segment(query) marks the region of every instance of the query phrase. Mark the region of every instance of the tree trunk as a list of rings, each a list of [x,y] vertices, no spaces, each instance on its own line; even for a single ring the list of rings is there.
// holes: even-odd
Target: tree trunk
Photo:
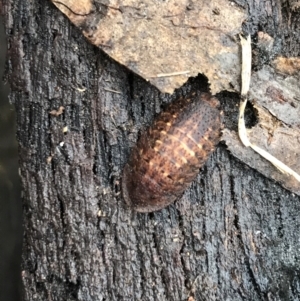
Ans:
[[[148,214],[136,213],[126,206],[122,198],[120,182],[122,169],[137,138],[139,131],[151,123],[163,104],[171,101],[176,97],[162,94],[143,80],[113,61],[97,48],[89,44],[77,29],[48,1],[6,0],[4,6],[9,47],[8,71],[11,87],[10,101],[16,106],[21,180],[23,186],[24,234],[22,264],[22,275],[24,300],[76,300],[80,301],[113,300],[300,300],[299,218],[300,198],[233,158],[221,143],[191,186],[177,202],[163,210]],[[248,25],[253,36],[259,30],[266,31],[275,38],[277,52],[287,56],[300,56],[300,10],[292,11],[287,1],[235,1],[246,7],[250,15]],[[230,114],[232,103],[238,100],[238,95],[225,93],[220,94],[228,124],[236,125],[236,114]],[[191,89],[208,89],[205,77],[199,76],[177,92],[177,96]]]

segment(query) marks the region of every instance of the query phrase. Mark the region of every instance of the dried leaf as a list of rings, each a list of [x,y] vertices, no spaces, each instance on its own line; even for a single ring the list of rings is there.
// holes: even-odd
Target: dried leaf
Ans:
[[[111,1],[107,4],[100,4],[96,7],[92,1],[88,0],[75,1],[65,0],[56,1],[52,0],[55,5],[77,26],[81,28],[83,33],[91,43],[101,48],[114,59],[149,81],[163,92],[171,93],[185,83],[189,77],[202,73],[207,76],[211,84],[211,90],[213,94],[223,90],[239,90],[240,67],[239,48],[239,42],[234,38],[241,30],[241,25],[245,17],[244,11],[233,3],[226,0],[198,1],[167,1],[159,2],[151,0],[139,1],[125,0],[121,2],[117,1]]]

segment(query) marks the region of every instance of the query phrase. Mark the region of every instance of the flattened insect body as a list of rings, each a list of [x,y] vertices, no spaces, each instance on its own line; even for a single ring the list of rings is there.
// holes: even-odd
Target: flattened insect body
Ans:
[[[222,124],[218,100],[207,93],[194,94],[187,98],[181,98],[168,106],[166,110],[159,114],[152,127],[143,132],[135,147],[133,148],[128,162],[123,170],[122,185],[123,196],[127,204],[140,212],[151,212],[164,208],[181,196],[184,191],[190,184],[199,172],[199,169],[204,163],[219,141]]]

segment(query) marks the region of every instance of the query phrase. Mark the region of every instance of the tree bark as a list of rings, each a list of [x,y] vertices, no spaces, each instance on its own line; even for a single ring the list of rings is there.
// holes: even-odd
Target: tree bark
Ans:
[[[113,61],[97,48],[89,44],[77,29],[48,1],[6,0],[4,6],[9,47],[8,74],[11,86],[10,100],[16,106],[21,180],[23,186],[24,234],[22,264],[22,275],[24,300],[74,300],[78,301],[115,300],[296,300],[300,298],[299,220],[300,198],[233,158],[221,143],[191,186],[176,203],[163,210],[148,214],[134,213],[123,201],[120,183],[122,169],[128,158],[130,150],[135,144],[139,131],[149,125],[164,103],[168,103],[192,88],[207,90],[207,82],[201,75],[171,96],[162,94],[143,80]],[[300,56],[300,12],[291,10],[289,1],[235,1],[246,7],[250,16],[247,24],[253,36],[259,29],[274,36],[277,53],[288,56]],[[230,112],[233,103],[238,101],[238,95],[224,92],[219,95],[224,107],[227,125],[236,126],[236,114]],[[62,114],[50,112],[64,106]]]

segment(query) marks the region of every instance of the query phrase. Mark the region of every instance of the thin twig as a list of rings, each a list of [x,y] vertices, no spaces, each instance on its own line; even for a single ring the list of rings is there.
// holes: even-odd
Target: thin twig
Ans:
[[[158,74],[155,76],[152,77],[168,77],[187,74],[191,71],[180,71],[178,72],[166,73],[162,73]]]
[[[122,94],[122,92],[115,90],[110,89],[108,88],[104,88],[105,91],[114,93],[118,94]]]

